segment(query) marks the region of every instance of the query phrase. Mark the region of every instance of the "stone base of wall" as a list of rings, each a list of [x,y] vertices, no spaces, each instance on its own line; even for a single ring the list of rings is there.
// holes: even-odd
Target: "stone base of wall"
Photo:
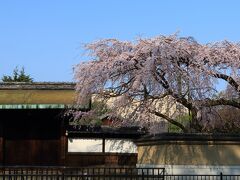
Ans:
[[[142,164],[137,164],[137,167],[142,168],[165,168],[165,173],[170,175],[174,174],[175,175],[179,174],[194,175],[196,174],[201,175],[217,175],[221,173],[222,173],[225,175],[239,175],[240,173],[240,165],[238,166],[218,166],[200,165],[160,165]]]

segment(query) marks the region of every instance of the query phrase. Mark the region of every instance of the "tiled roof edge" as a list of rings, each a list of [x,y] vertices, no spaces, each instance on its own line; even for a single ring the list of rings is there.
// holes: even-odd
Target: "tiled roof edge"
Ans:
[[[0,90],[74,90],[75,88],[75,83],[71,82],[35,82],[31,83],[27,82],[0,82]]]

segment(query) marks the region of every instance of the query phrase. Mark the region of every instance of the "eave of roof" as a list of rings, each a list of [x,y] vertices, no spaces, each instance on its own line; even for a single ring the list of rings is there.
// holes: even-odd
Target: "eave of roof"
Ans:
[[[78,126],[68,126],[67,129],[67,134],[69,138],[80,138],[84,137],[95,138],[93,137],[102,138],[124,138],[137,139],[146,134],[146,132],[139,129],[139,127],[122,127],[116,128],[108,126],[91,126],[82,125]]]
[[[178,141],[186,141],[184,142],[191,141],[189,142],[194,141],[236,141],[240,142],[240,134],[224,133],[162,133],[158,134],[152,135],[147,135],[136,141],[139,144],[149,143],[153,143],[153,144],[157,142],[166,143],[172,142],[175,143]]]

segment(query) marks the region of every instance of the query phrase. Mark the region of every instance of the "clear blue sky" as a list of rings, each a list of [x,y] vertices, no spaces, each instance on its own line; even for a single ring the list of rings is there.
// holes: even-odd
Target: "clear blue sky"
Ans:
[[[167,35],[180,31],[180,36],[192,36],[199,41],[203,43],[227,39],[233,41],[240,41],[240,0],[164,0],[68,0],[0,0],[0,77],[4,74],[10,74],[15,66],[25,66],[27,73],[32,75],[35,81],[72,81],[73,77],[72,70],[73,65],[78,63],[83,60],[81,44],[104,38],[118,38],[124,40],[133,40],[137,37],[152,37],[161,34]]]

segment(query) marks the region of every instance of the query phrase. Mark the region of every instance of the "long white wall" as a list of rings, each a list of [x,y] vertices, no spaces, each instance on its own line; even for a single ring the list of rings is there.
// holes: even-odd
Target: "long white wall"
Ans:
[[[69,138],[68,141],[68,152],[102,152],[103,150],[103,139],[93,139],[95,138],[89,139],[73,139]],[[131,140],[123,139],[105,139],[105,152],[116,153],[137,153],[137,147]]]

